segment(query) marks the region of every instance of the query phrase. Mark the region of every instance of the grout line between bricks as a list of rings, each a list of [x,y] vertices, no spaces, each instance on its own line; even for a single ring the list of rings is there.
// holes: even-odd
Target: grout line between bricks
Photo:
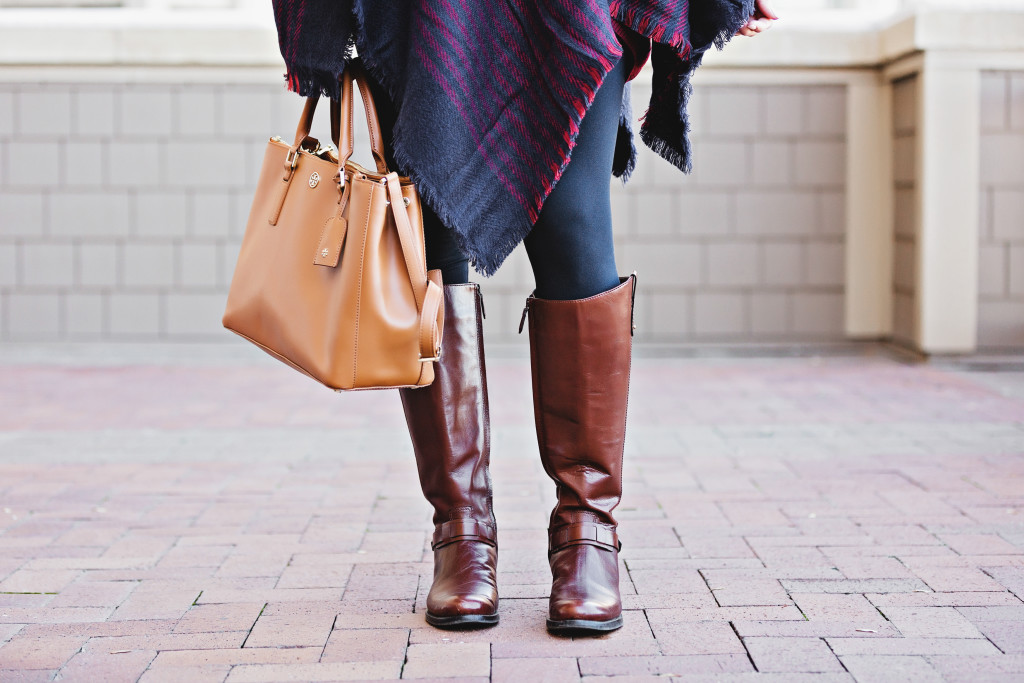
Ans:
[[[288,561],[285,566],[280,575],[276,577],[273,588],[276,589],[279,587],[280,582],[288,568],[292,566],[292,562],[294,561],[294,554],[291,554]]]
[[[736,636],[739,640],[744,648],[745,653],[749,661],[755,672],[759,672],[759,670],[747,647],[745,640],[739,633],[734,623],[731,619],[728,623]]]
[[[718,607],[723,607],[719,602],[715,591],[711,588],[707,577],[704,573],[705,570],[701,569],[698,569],[698,574],[704,582],[712,596],[715,602]]]
[[[421,588],[421,584],[424,577],[418,574],[413,599],[413,614],[417,614],[418,598]],[[347,589],[348,581],[346,581],[346,591]],[[349,576],[349,580],[351,580],[351,573]]]
[[[142,679],[151,668],[153,663],[160,653],[160,650],[154,650],[155,653],[152,659],[150,659],[145,668],[139,675],[135,680],[137,682]]]
[[[261,609],[260,613],[257,616],[249,630],[243,642],[239,647],[239,649],[244,648],[247,641],[255,627],[256,623],[258,623],[258,620],[262,615],[269,603],[265,603]],[[323,652],[320,656],[322,657]],[[332,630],[333,632],[333,625]]]
[[[411,644],[411,636],[414,629],[408,629],[407,640],[405,648],[404,655],[398,678],[401,679],[404,677],[404,669],[408,662],[409,656],[409,651]]]
[[[750,545],[749,538],[745,535],[741,537],[742,541],[751,552],[754,557],[761,563],[762,567],[767,568],[764,559],[759,555],[754,547]]]
[[[834,651],[831,644],[829,643],[827,638],[820,638],[826,645],[830,651],[843,668],[843,670],[850,674],[856,681],[856,676],[855,676],[850,672],[841,658]]]
[[[338,615],[336,614],[333,621],[332,620],[332,625],[327,638],[322,649],[317,661],[320,664],[324,655],[326,651],[326,648],[335,629],[337,623]]]
[[[634,593],[639,594],[637,587],[633,578],[631,574],[631,570],[628,562],[624,560],[623,564],[626,570],[626,574],[629,579],[630,583],[633,587]]]
[[[647,608],[644,608],[642,611],[649,630],[651,635],[658,647],[658,651],[659,655],[664,655],[660,641],[658,641],[657,637],[653,629],[653,627],[650,621]]]

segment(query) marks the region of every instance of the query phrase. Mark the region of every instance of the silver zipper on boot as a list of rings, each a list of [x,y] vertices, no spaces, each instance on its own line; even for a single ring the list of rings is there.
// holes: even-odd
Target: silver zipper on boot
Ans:
[[[518,330],[518,333],[521,334],[524,328],[525,322],[526,321],[530,305],[530,301],[534,298],[532,294],[527,298],[524,307],[521,319]]]

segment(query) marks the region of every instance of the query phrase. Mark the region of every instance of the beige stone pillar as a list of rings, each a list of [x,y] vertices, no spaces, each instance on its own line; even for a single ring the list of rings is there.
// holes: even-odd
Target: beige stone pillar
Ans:
[[[892,275],[893,251],[893,170],[891,147],[892,107],[891,88],[880,73],[852,80],[847,87],[847,126],[846,265],[845,332],[851,338],[881,338],[892,334],[893,307]]]
[[[977,67],[958,55],[947,53],[925,53],[919,78],[918,105],[917,165],[917,328],[915,337],[920,350],[926,353],[968,353],[975,350],[977,334],[980,118],[979,106],[980,74]]]

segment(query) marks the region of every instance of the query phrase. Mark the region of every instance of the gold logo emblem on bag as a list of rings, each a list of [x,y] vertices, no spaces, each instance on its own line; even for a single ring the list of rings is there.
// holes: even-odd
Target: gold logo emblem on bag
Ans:
[[[309,178],[308,184],[310,188],[315,188],[318,184],[320,180],[320,176],[319,176],[318,172],[313,172]]]

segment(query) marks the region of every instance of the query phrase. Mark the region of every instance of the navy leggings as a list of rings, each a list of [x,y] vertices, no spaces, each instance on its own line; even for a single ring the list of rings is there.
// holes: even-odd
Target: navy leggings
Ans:
[[[629,67],[629,58],[622,58],[607,76],[582,122],[570,160],[561,177],[545,201],[538,220],[524,242],[535,277],[536,296],[547,299],[568,300],[584,298],[606,291],[619,284],[618,273],[615,263],[609,187],[624,86]],[[423,215],[427,268],[441,270],[446,285],[469,282],[469,259],[459,248],[452,234],[429,207],[423,204]],[[382,89],[370,79],[384,138],[386,155],[390,168],[397,168],[391,155],[390,132],[393,128],[394,114]]]

